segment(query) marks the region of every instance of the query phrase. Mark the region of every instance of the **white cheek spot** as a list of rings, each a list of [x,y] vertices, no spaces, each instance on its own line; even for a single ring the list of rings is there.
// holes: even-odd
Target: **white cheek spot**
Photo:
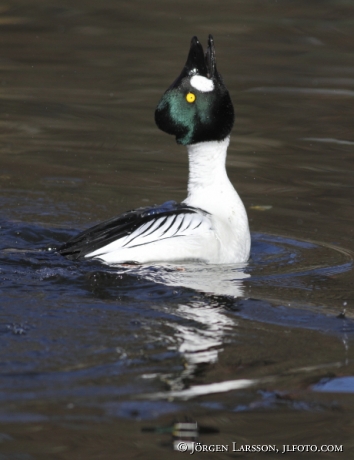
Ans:
[[[209,92],[214,90],[214,85],[213,81],[205,77],[199,75],[195,75],[191,78],[190,82],[192,87],[193,87],[201,92]]]

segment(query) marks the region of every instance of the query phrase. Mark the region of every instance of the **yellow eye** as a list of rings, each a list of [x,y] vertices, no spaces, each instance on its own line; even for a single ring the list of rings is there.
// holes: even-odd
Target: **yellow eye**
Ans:
[[[196,99],[196,98],[195,94],[194,94],[190,92],[186,95],[186,101],[189,103],[193,103]]]

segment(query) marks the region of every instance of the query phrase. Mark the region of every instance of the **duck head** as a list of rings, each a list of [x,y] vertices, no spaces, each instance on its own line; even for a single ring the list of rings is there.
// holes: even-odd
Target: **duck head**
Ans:
[[[234,121],[234,110],[230,96],[216,67],[215,53],[213,37],[209,35],[207,51],[204,56],[203,48],[196,36],[192,38],[187,61],[181,73],[164,94],[155,111],[155,120],[158,127],[163,131],[169,134],[175,135],[177,143],[187,145],[210,141],[221,141],[230,134]]]

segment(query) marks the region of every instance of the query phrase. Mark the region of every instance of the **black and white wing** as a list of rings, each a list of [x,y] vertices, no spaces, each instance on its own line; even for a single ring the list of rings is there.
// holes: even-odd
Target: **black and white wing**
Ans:
[[[179,204],[173,201],[169,201],[161,205],[139,208],[125,213],[95,226],[79,234],[60,247],[57,251],[62,255],[72,260],[83,258],[98,258],[117,262],[130,261],[145,262],[135,255],[160,250],[156,244],[168,240],[184,239],[181,237],[200,237],[201,231],[209,231],[211,226],[208,212],[182,203]],[[144,259],[159,260],[161,255],[153,253]],[[174,259],[173,250],[174,244],[166,247],[172,247],[171,261]],[[178,241],[177,246],[181,245],[184,241]],[[140,249],[138,253],[135,249]],[[166,260],[166,255],[162,258]]]

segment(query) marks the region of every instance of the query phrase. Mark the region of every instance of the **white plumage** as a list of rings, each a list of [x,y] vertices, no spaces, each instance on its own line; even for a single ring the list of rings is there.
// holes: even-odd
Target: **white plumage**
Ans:
[[[229,142],[229,138],[219,142],[215,141],[201,143],[187,146],[190,166],[188,188],[188,197],[183,203],[191,207],[196,208],[197,212],[192,214],[177,214],[166,217],[156,216],[152,221],[145,223],[130,234],[116,240],[111,243],[85,255],[86,258],[97,258],[110,264],[117,264],[128,261],[134,261],[142,263],[157,262],[202,261],[208,263],[237,263],[246,261],[249,257],[250,245],[250,237],[246,212],[242,202],[228,178],[225,167],[226,153]]]

